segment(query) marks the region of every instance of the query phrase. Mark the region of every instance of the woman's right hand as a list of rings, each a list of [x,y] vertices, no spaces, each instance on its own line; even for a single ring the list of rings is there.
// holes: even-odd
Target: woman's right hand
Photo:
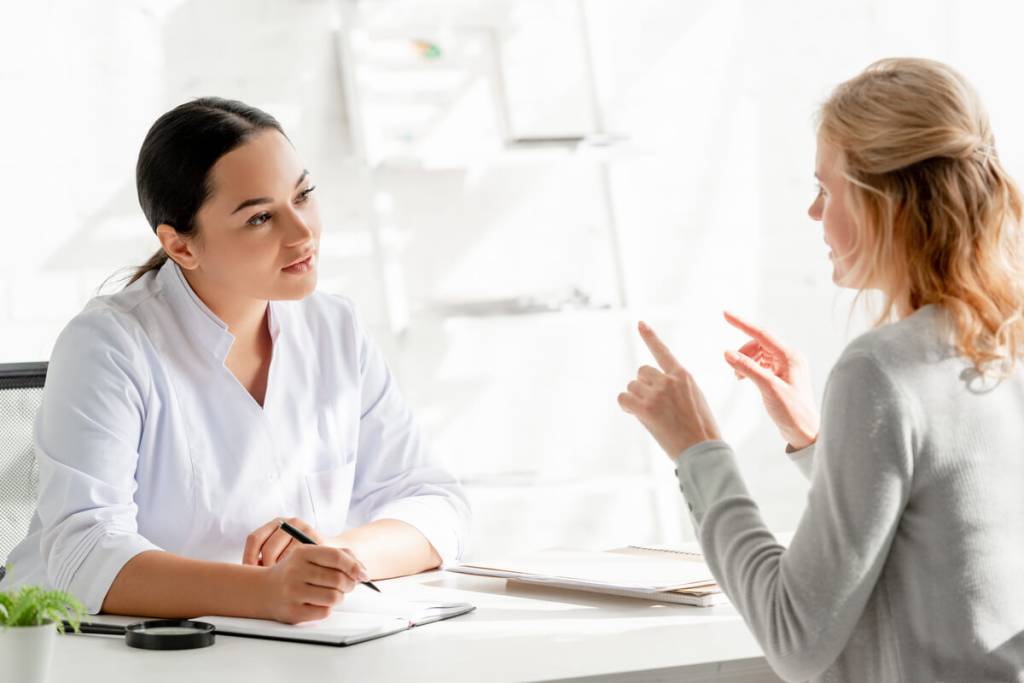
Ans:
[[[819,412],[816,408],[809,373],[805,359],[798,353],[777,341],[773,336],[727,312],[724,318],[732,325],[753,338],[741,347],[738,352],[730,351],[725,352],[725,360],[732,368],[739,379],[750,378],[758,389],[768,414],[792,449],[799,450],[816,441],[820,422]]]
[[[267,570],[266,589],[264,599],[271,619],[290,624],[326,618],[331,612],[333,606],[343,601],[345,594],[353,590],[357,582],[368,581],[369,577],[356,557],[348,549],[319,545],[298,545]]]

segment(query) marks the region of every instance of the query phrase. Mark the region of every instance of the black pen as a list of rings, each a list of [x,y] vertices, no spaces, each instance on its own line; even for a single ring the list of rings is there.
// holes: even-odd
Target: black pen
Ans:
[[[301,543],[305,544],[316,545],[316,542],[301,531],[283,520],[280,524],[280,528],[297,540]],[[362,582],[362,584],[379,593],[381,592],[379,588],[369,581]]]

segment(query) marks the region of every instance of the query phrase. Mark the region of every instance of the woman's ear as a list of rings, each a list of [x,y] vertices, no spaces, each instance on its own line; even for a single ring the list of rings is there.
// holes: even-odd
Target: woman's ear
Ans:
[[[166,224],[161,224],[156,228],[156,233],[165,252],[182,268],[186,270],[192,270],[198,267],[198,259],[193,247],[192,240],[185,239],[173,226]]]

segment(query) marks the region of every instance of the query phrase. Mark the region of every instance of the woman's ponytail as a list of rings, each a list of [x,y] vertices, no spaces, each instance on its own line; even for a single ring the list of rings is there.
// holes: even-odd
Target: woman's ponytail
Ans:
[[[168,256],[164,250],[160,248],[143,264],[136,269],[128,281],[126,286],[129,286],[141,278],[146,274],[151,271],[159,270],[164,264],[168,260]]]

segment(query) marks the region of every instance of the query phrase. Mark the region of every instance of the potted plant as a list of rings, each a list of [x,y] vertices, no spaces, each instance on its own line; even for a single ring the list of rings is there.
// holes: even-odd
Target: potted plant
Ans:
[[[76,632],[85,613],[85,607],[71,595],[63,591],[47,590],[37,586],[26,586],[15,592],[0,592],[0,678],[21,683],[45,683],[50,665],[55,638],[57,631],[64,631],[64,621],[68,621]]]

